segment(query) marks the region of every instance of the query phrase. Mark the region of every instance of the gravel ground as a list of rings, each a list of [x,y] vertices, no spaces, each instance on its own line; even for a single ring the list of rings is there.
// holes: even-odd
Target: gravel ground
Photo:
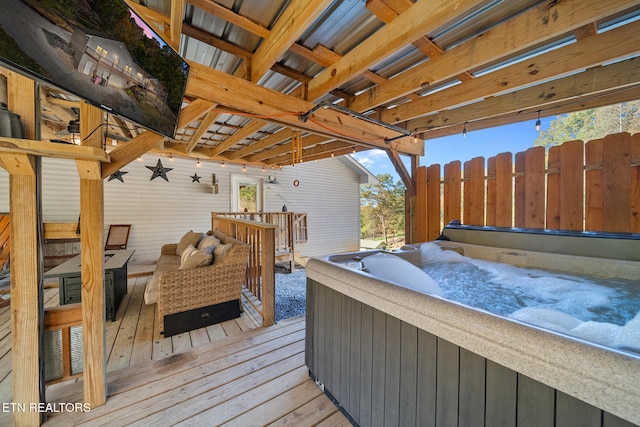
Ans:
[[[297,267],[293,273],[276,273],[275,277],[276,285],[275,320],[277,321],[304,314],[306,310],[306,271],[302,268]]]

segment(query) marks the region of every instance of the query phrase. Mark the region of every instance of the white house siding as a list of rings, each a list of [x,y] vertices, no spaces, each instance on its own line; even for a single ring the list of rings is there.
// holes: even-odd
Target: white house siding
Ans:
[[[289,212],[308,212],[309,241],[297,248],[304,257],[359,249],[359,184],[356,172],[337,159],[328,159],[273,171],[249,166],[244,173],[241,166],[214,162],[202,162],[198,168],[195,160],[146,155],[141,160],[137,160],[124,167],[124,182],[105,179],[104,194],[105,240],[109,224],[132,224],[128,248],[136,249],[133,262],[150,262],[157,259],[162,243],[177,242],[187,230],[206,231],[211,227],[211,212],[231,211],[231,174],[243,174],[264,179],[264,211],[280,211],[285,203]],[[76,222],[79,214],[79,179],[74,161],[44,158],[42,178],[43,186],[43,216],[45,222]],[[0,168],[0,212],[9,212],[9,173]],[[160,158],[164,167],[174,169],[167,172],[168,182],[159,177],[150,182],[152,171],[144,166],[154,166]],[[216,174],[220,193],[212,194],[212,174]],[[278,184],[267,183],[267,176],[276,174]],[[197,172],[201,183],[192,183],[192,177]],[[294,179],[300,180],[297,188],[293,184]]]

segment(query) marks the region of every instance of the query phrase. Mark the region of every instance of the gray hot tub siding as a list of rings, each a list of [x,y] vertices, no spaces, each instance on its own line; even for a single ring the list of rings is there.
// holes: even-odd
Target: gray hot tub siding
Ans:
[[[632,426],[633,424],[506,367],[329,288],[314,280],[307,279],[307,322],[306,363],[311,373],[335,399],[344,411],[360,426],[409,426],[543,426]]]
[[[606,348],[467,307],[441,298],[409,290],[335,263],[374,253],[364,252],[311,259],[307,265],[307,323],[306,362],[311,374],[358,425],[480,426],[625,426],[640,425],[640,359],[637,355]],[[546,267],[554,270],[633,279],[640,277],[640,263],[628,260],[598,259],[506,248],[494,248],[457,242],[440,243],[474,257],[533,267]],[[415,263],[419,262],[420,251],[409,246],[397,255]]]

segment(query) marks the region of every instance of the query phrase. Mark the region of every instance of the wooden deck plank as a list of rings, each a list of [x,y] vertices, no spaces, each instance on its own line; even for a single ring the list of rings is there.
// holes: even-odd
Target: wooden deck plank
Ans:
[[[236,426],[241,427],[249,425],[262,425],[266,423],[270,423],[281,417],[282,411],[291,412],[295,410],[306,403],[323,394],[319,387],[305,375],[304,382],[292,388],[285,393],[281,394],[246,412],[227,423],[228,426]]]
[[[341,412],[338,411],[328,418],[317,424],[318,427],[351,427],[352,425],[348,420]]]
[[[288,372],[300,366],[302,356],[298,354],[257,371],[252,371],[251,362],[247,362],[248,368],[244,374],[240,371],[230,373],[225,376],[217,375],[215,379],[226,382],[199,394],[195,389],[189,389],[190,400],[169,406],[163,405],[166,400],[165,396],[159,397],[161,411],[158,406],[149,408],[151,414],[130,425],[149,426],[147,425],[173,424],[183,422],[205,407],[217,407],[224,406],[231,399],[236,398],[262,384],[277,380],[284,372]],[[206,386],[211,387],[210,381]]]
[[[330,417],[338,411],[337,407],[332,403],[323,395],[318,395],[317,397],[311,400],[282,417],[268,425],[270,427],[282,427],[308,425],[315,425]]]
[[[72,425],[78,422],[87,422],[100,419],[100,423],[108,422],[123,425],[139,421],[144,425],[157,425],[157,421],[162,421],[162,424],[172,424],[193,415],[194,407],[206,402],[223,402],[234,396],[232,388],[227,385],[238,386],[234,381],[245,378],[249,374],[256,371],[254,358],[249,358],[236,368],[228,370],[227,361],[202,365],[203,372],[197,367],[177,375],[168,375],[157,381],[147,381],[142,378],[133,381],[134,387],[115,393],[109,397],[108,405],[94,409],[89,413],[78,413],[59,418],[60,424],[52,418],[50,425]],[[246,379],[243,387],[238,387],[240,393],[244,390],[253,388],[256,381],[260,381],[259,376],[255,374],[251,380]],[[268,379],[277,378],[283,371],[283,365],[265,371]],[[257,360],[265,364],[265,359],[273,356],[268,353]],[[289,369],[301,366],[298,359]],[[188,408],[184,411],[179,407],[185,403]],[[287,350],[280,354],[286,358]],[[190,398],[197,400],[189,402]]]
[[[131,366],[146,361],[152,360],[153,344],[154,323],[156,315],[156,305],[154,304],[150,305],[142,304],[137,318],[138,320],[130,362]],[[136,281],[136,287],[140,282],[146,287],[147,278],[139,278]]]
[[[116,337],[107,362],[107,371],[121,369],[129,366],[130,364],[135,336],[138,323],[138,314],[143,303],[143,288],[132,286],[132,291],[127,293],[128,299],[126,306],[122,303],[116,315],[116,322],[120,319],[119,326]],[[126,315],[127,310],[131,312],[131,315]],[[137,279],[130,279],[134,284]],[[108,327],[108,331],[112,329]]]
[[[227,422],[235,425],[260,424],[349,425],[347,420],[309,377],[304,362],[305,317],[287,319],[267,328],[258,327],[259,316],[247,307],[240,318],[168,338],[158,334],[155,305],[144,305],[143,295],[149,276],[139,275],[128,279],[128,293],[122,302],[114,322],[107,321],[108,393],[107,404],[85,412],[51,414],[45,426],[86,424],[97,425],[164,425],[181,423],[187,425],[206,424]],[[0,307],[0,396],[3,402],[11,402],[11,379],[10,322],[1,320],[10,318],[10,307]],[[47,387],[47,402],[83,402],[83,378]],[[47,306],[58,306],[58,288],[54,287],[45,291]],[[0,423],[11,423],[11,414],[1,414]],[[2,379],[2,365],[9,367]],[[224,413],[222,418],[209,418]],[[4,341],[8,343],[3,356]]]
[[[206,409],[192,416],[183,422],[175,425],[184,426],[197,426],[206,425],[214,419],[216,423],[223,424],[228,423],[235,418],[263,403],[268,401],[292,389],[298,385],[309,379],[306,367],[302,366],[271,381],[253,388],[246,392],[225,402],[225,404]]]
[[[182,355],[176,355],[170,358],[134,366],[110,373],[109,378],[109,390],[112,395],[124,392],[128,388],[135,387],[136,382],[149,383],[171,375],[182,375],[184,371],[195,368],[200,368],[206,358],[209,364],[218,360],[239,363],[245,358],[255,356],[265,349],[272,350],[289,344],[301,338],[300,334],[304,335],[304,323],[301,319],[296,322],[292,322],[280,328],[271,330],[255,330],[248,332],[246,337],[233,337],[193,349],[189,353],[188,359]],[[54,397],[61,402],[71,402],[79,399],[78,394],[82,391],[77,384],[70,384],[64,389],[59,389]],[[248,352],[238,355],[243,348],[249,344],[252,348],[262,346],[262,348],[252,349]]]

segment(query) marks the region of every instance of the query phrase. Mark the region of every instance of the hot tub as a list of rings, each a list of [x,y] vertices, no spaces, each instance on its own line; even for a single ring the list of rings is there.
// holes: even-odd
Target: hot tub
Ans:
[[[360,259],[379,251],[370,251],[313,258],[307,265],[307,318],[306,361],[310,374],[351,420],[357,425],[520,426],[566,425],[595,426],[640,425],[640,354],[604,346],[514,320],[390,283],[359,270]],[[448,226],[442,234],[448,239],[437,244],[472,257],[533,267],[605,277],[640,278],[640,236],[539,232],[528,230],[494,229]],[[416,244],[394,253],[414,263],[418,263],[420,252]]]

